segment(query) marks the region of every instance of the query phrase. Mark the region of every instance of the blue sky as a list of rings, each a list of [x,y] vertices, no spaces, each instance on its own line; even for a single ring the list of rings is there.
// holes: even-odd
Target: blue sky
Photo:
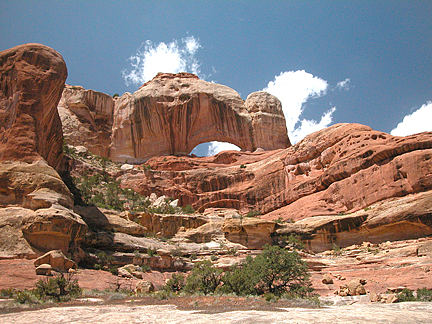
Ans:
[[[59,51],[67,62],[69,76],[67,83],[111,94],[136,91],[151,66],[157,66],[160,71],[167,72],[181,68],[199,74],[202,79],[227,85],[239,92],[244,99],[252,92],[265,89],[281,98],[289,127],[290,138],[296,142],[309,132],[339,122],[354,122],[368,125],[377,130],[402,135],[428,130],[432,131],[432,28],[432,1],[136,1],[4,1],[0,1],[0,50],[30,42],[42,43]],[[139,76],[134,83],[124,77],[132,72]],[[133,56],[142,58],[141,64],[133,69]]]

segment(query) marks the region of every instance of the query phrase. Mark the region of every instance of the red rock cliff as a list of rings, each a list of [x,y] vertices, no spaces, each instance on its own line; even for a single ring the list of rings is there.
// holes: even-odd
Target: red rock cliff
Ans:
[[[60,119],[56,109],[62,93],[67,75],[66,65],[61,55],[49,47],[38,44],[26,44],[0,52],[0,161],[14,161],[18,160],[30,162],[44,158],[52,167],[59,169],[62,156],[62,131]]]

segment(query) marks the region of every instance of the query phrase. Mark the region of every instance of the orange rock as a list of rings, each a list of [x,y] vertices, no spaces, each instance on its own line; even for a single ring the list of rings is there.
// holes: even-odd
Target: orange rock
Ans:
[[[67,75],[66,65],[61,55],[49,47],[38,44],[25,44],[0,52],[0,73],[1,77],[0,88],[0,161],[16,161],[33,162],[43,158],[58,171],[62,166],[62,135],[61,122],[57,110],[58,105]]]

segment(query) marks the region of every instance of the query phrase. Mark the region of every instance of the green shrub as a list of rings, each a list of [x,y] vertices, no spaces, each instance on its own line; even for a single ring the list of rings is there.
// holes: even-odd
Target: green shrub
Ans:
[[[19,291],[18,290],[14,296],[14,300],[19,303],[22,304],[36,304],[41,302],[41,301],[38,296],[37,296],[33,290],[29,290],[25,289],[26,290]]]
[[[262,215],[261,211],[258,211],[253,210],[249,211],[246,215],[246,217],[256,217]]]
[[[261,253],[254,258],[249,256],[241,263],[235,266],[223,276],[222,280],[229,290],[239,295],[245,295],[250,294],[261,295],[265,293],[271,293],[277,296],[290,292],[298,296],[308,296],[312,291],[306,264],[300,257],[296,251],[288,251],[277,246],[272,246],[266,245]]]
[[[212,293],[214,293],[221,283],[222,271],[223,270],[215,268],[209,260],[204,260],[196,263],[190,274],[186,279],[186,284],[184,288],[186,292],[191,293],[195,293],[200,292],[206,295]]]
[[[428,289],[424,287],[425,288],[417,289],[417,298],[419,301],[423,301],[432,302],[432,289]]]
[[[185,286],[185,278],[183,274],[178,274],[174,273],[171,279],[169,279],[164,287],[164,290],[167,290],[173,292],[180,292]]]
[[[246,168],[246,165],[241,164],[240,167],[240,169],[242,169]]]
[[[78,297],[82,291],[78,284],[78,280],[74,279],[72,274],[65,274],[61,273],[60,275],[50,278],[40,279],[36,284],[35,294],[43,299],[53,299],[57,301],[65,301],[74,298]]]
[[[185,205],[187,206],[182,207],[182,209],[183,213],[187,214],[191,214],[195,213],[195,209],[189,204]]]
[[[152,256],[157,255],[157,249],[152,247],[150,247],[147,249],[147,253],[150,257],[154,257]]]
[[[407,288],[404,288],[397,296],[398,300],[403,302],[406,301],[415,301],[416,299],[413,293],[413,291]]]
[[[292,248],[298,250],[303,250],[305,247],[301,240],[299,236],[295,234],[290,234],[286,240],[287,245]]]
[[[16,293],[15,289],[11,288],[6,288],[8,289],[1,289],[0,292],[0,296],[5,297],[7,297],[12,298]]]
[[[217,261],[218,259],[219,258],[215,255],[211,255],[210,260],[213,261]]]

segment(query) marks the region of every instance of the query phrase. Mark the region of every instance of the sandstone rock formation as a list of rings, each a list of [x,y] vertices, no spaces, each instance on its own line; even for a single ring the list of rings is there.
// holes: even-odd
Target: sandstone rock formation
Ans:
[[[264,92],[251,93],[245,103],[237,92],[225,86],[200,80],[196,75],[185,73],[172,74],[168,73],[161,73],[145,84],[133,94],[126,93],[119,98],[114,99],[106,95],[78,87],[66,86],[59,107],[65,136],[68,142],[74,146],[84,145],[94,154],[109,158],[118,162],[141,163],[154,156],[169,155],[187,155],[199,144],[211,141],[231,142],[244,150],[253,151],[259,147],[267,150],[285,148],[290,145],[280,101],[276,97]]]
[[[87,226],[78,215],[74,214],[70,209],[73,205],[73,196],[54,169],[63,170],[62,130],[57,108],[62,92],[67,74],[66,65],[59,53],[45,46],[37,44],[27,44],[0,52],[0,219],[1,257],[7,258],[16,257],[34,257],[53,249],[59,249],[66,253],[72,253],[79,259],[80,250],[79,243],[87,230]]]
[[[432,186],[431,166],[432,148],[432,133],[423,133],[402,138],[375,131],[366,126],[354,124],[338,124],[307,136],[303,141],[287,149],[268,152],[224,152],[212,157],[201,158],[183,157],[152,158],[146,164],[145,171],[131,175],[125,174],[122,178],[123,185],[148,195],[151,191],[180,199],[180,205],[192,204],[199,212],[211,207],[236,208],[245,213],[249,210],[259,210],[263,214],[262,219],[269,220],[281,219],[296,223],[276,227],[272,235],[276,240],[278,236],[299,233],[312,250],[321,251],[329,248],[334,243],[344,246],[359,244],[364,240],[378,243],[387,240],[404,239],[420,237],[432,234],[430,197]]]
[[[72,143],[76,146],[85,146],[91,153],[104,157],[109,157],[109,148],[111,141],[111,135],[113,122],[114,100],[111,96],[91,90],[85,90],[83,87],[66,85],[60,101],[58,105],[58,109],[63,129],[63,135],[68,143]]]
[[[59,250],[53,250],[45,254],[36,259],[34,262],[35,267],[38,267],[44,264],[48,264],[51,265],[52,269],[53,269],[60,272],[66,272],[70,269],[77,269],[77,264],[73,261],[69,259]]]
[[[26,44],[0,52],[0,161],[17,161],[33,162],[43,158],[53,167],[58,170],[61,166],[62,150],[62,132],[60,119],[57,111],[57,107],[67,75],[66,65],[60,54],[48,47],[38,44]]]

